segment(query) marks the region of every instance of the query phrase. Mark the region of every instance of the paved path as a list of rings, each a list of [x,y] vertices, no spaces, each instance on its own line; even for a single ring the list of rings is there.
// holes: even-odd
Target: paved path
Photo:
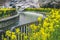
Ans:
[[[44,17],[43,15],[36,12],[24,12],[20,14],[20,19],[19,24],[22,25],[28,23],[29,23],[37,21],[37,19],[39,16],[43,16]]]

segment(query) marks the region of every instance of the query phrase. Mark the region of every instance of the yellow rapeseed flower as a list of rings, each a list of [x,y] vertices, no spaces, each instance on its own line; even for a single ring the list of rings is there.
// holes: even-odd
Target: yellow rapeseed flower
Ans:
[[[37,38],[37,34],[35,33],[34,32],[32,36],[34,37],[32,38]]]
[[[24,39],[27,39],[29,37],[26,35],[25,34]]]
[[[12,35],[11,38],[13,40],[17,39],[16,35]]]
[[[52,33],[54,30],[54,26],[52,22],[49,27],[49,29]]]
[[[4,40],[7,40],[7,38],[4,38]]]
[[[9,30],[7,31],[6,32],[6,36],[9,36],[10,38],[11,34],[11,31]]]
[[[17,28],[15,29],[16,33],[19,33],[21,31],[19,30],[21,29]]]
[[[50,24],[46,21],[44,21],[43,26],[44,27],[48,27],[49,25]]]
[[[42,20],[42,16],[40,16],[40,18],[39,16],[37,20],[40,21]]]
[[[43,34],[42,35],[42,40],[47,40],[47,34],[45,33]]]
[[[41,28],[40,30],[41,34],[44,34],[45,32],[44,28]]]
[[[47,21],[50,19],[46,18],[44,19]]]
[[[34,24],[32,24],[31,23],[30,28],[35,31],[35,30],[39,27]]]
[[[12,35],[15,35],[15,32],[12,32]]]

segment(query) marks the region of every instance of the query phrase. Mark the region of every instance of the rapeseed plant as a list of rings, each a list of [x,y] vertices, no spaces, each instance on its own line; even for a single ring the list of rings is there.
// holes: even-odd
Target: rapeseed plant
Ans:
[[[57,35],[59,34],[55,35],[55,36],[54,35],[56,32],[59,33],[60,31],[57,31],[60,27],[60,22],[59,24],[60,20],[60,16],[59,12],[60,12],[58,9],[53,9],[47,8],[50,10],[52,10],[47,14],[46,15],[46,19],[45,17],[43,21],[42,18],[43,17],[38,17],[37,20],[39,22],[38,25],[34,25],[36,24],[34,23],[28,26],[29,28],[28,34],[26,36],[26,34],[21,32],[19,28],[17,28],[16,27],[15,32],[12,32],[8,30],[7,32],[6,30],[6,36],[8,36],[12,39],[10,40],[17,40],[17,34],[19,36],[18,40],[20,37],[23,37],[20,39],[25,38],[22,40],[53,40],[55,39],[56,40],[60,40],[60,36]],[[58,36],[58,38],[57,39],[54,37],[56,36]],[[44,8],[41,8],[41,10],[44,10]],[[47,10],[46,7],[45,10]],[[29,8],[29,10],[30,10],[30,9]],[[34,8],[34,10],[35,10],[35,9]],[[26,28],[26,30],[27,30],[27,29]]]

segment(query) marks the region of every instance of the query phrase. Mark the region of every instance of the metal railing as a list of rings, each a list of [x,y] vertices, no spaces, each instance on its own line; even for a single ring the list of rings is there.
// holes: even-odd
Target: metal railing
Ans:
[[[14,32],[15,32],[15,29],[18,28],[20,29],[20,33],[20,37],[18,37],[19,35],[16,34],[17,40],[25,40],[24,37],[24,36],[28,36],[28,32],[30,31],[29,25],[34,24],[36,24],[37,26],[38,22],[31,22],[33,23],[28,23],[23,25],[19,25],[12,30],[9,31]],[[5,36],[6,34],[5,35],[6,31],[1,31],[0,34],[1,32],[0,36],[1,35],[0,39],[1,37],[1,40],[3,40],[2,37],[3,34],[6,39],[7,37],[7,40],[12,40],[7,36]],[[29,38],[26,40],[31,40]],[[8,30],[9,30],[9,29],[8,28]]]
[[[11,32],[15,32],[15,29],[18,28],[20,29],[20,35],[16,34],[17,39],[14,40],[25,40],[24,37],[24,36],[28,36],[28,32],[30,32],[30,30],[31,30],[29,26],[32,24],[36,24],[37,26],[38,22],[39,21],[35,22],[29,23],[22,25],[20,25],[16,27],[12,30],[11,31]],[[9,40],[12,40],[7,36],[5,37]],[[27,40],[30,40],[28,37]]]

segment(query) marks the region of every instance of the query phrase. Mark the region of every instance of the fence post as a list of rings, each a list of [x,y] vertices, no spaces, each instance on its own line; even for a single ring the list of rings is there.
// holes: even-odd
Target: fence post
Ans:
[[[0,40],[3,40],[2,36],[4,33],[4,31],[2,30],[0,30]]]

